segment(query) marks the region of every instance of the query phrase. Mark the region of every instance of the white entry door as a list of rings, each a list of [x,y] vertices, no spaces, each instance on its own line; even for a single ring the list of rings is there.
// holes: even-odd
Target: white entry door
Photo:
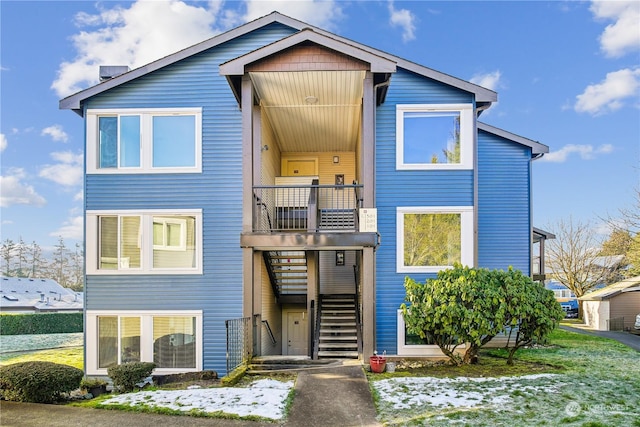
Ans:
[[[308,343],[308,338],[307,317],[305,312],[286,312],[286,329],[283,353],[285,355],[307,355]]]

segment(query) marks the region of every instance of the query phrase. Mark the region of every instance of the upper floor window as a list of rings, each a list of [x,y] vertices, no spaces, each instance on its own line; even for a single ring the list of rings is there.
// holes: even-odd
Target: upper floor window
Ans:
[[[397,152],[396,165],[397,169],[469,169],[473,168],[474,123],[473,106],[469,104],[405,104],[396,106],[396,124]]]
[[[201,232],[202,226],[201,211],[180,211],[87,211],[87,254],[86,258],[87,274],[197,274],[202,272],[202,236]]]
[[[404,272],[429,273],[452,267],[456,262],[465,265],[474,265],[473,207],[397,207],[397,272]]]
[[[152,173],[175,172],[193,173],[201,171],[201,108],[181,108],[177,109],[87,110],[87,173]]]

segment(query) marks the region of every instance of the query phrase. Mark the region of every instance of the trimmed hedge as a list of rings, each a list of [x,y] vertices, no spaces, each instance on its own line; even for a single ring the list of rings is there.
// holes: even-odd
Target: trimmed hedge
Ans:
[[[12,401],[40,403],[51,403],[61,399],[63,394],[78,389],[84,375],[82,370],[66,365],[42,361],[32,361],[8,365],[0,367],[0,394],[4,399]]]
[[[120,392],[128,392],[132,391],[136,388],[137,384],[143,382],[146,378],[150,376],[153,370],[156,366],[155,363],[149,362],[131,362],[118,365],[112,366],[107,369],[108,376],[112,379],[114,387]]]
[[[40,334],[63,333],[75,333],[83,331],[83,312],[63,313],[55,312],[57,313],[14,314],[0,314],[0,335],[19,335]]]

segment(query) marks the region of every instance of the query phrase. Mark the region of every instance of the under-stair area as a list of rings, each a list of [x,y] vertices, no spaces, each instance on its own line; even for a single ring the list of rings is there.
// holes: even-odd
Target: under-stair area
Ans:
[[[308,273],[307,259],[304,251],[268,251],[263,254],[272,286],[276,297],[280,303],[305,303],[307,291]]]
[[[322,359],[349,358],[358,358],[360,341],[357,301],[356,296],[347,294],[338,294],[336,295],[320,295],[318,308],[319,320],[316,327],[316,333],[314,349],[314,358]]]

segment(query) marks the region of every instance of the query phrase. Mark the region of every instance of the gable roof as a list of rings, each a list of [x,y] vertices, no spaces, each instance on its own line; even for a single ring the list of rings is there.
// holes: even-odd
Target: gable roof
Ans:
[[[640,275],[635,277],[628,278],[621,281],[595,291],[589,293],[579,298],[580,300],[587,301],[600,301],[608,299],[620,294],[620,293],[640,291]]]
[[[534,159],[540,157],[545,153],[549,153],[549,147],[536,141],[526,138],[481,122],[477,122],[477,127],[478,129],[512,141],[531,148]]]
[[[272,13],[213,37],[202,42],[130,71],[66,97],[59,101],[59,109],[70,109],[83,116],[82,102],[91,97],[164,67],[209,49],[273,23],[279,23],[300,31],[309,29],[318,34],[346,45],[350,45],[359,50],[395,63],[400,67],[418,74],[475,94],[478,108],[486,108],[498,99],[496,92],[420,65],[362,44],[358,43],[276,12]]]

